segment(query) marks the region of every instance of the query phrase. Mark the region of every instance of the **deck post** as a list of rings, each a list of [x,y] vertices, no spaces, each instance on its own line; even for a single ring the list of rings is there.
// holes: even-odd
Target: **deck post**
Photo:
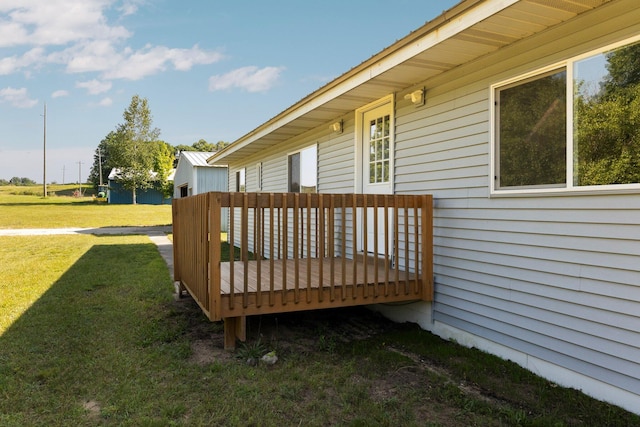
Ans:
[[[235,350],[236,346],[236,341],[239,340],[243,342],[246,341],[246,316],[242,316],[238,317],[226,317],[223,319],[224,323],[224,350]]]
[[[209,261],[209,306],[210,316],[212,320],[220,320],[221,306],[222,308],[221,297],[221,272],[220,268],[221,250],[220,235],[221,237],[221,194],[216,192],[210,192],[208,201],[209,213],[208,223],[209,221]]]
[[[180,275],[181,260],[178,249],[179,244],[172,244],[173,256],[173,271],[174,275],[173,280],[181,283],[181,273]],[[172,231],[173,235],[177,237],[180,236],[179,219],[180,217],[179,206],[174,198],[172,201]],[[179,288],[179,292],[181,292],[181,288]]]

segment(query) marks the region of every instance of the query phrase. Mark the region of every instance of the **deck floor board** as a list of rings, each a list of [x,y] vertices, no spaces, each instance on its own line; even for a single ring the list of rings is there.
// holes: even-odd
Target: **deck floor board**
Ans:
[[[273,291],[290,290],[297,289],[302,290],[320,288],[320,277],[322,273],[322,288],[331,288],[333,276],[333,287],[355,286],[362,286],[365,282],[365,267],[367,284],[383,284],[387,283],[390,290],[404,292],[405,283],[409,282],[409,286],[413,287],[416,279],[415,274],[391,268],[385,271],[384,262],[378,261],[377,272],[373,262],[369,260],[366,266],[363,260],[343,259],[344,258],[306,258],[297,260],[297,275],[296,271],[296,260],[290,259],[284,260],[276,260],[246,261],[248,290],[252,293],[260,292],[269,292],[273,287]],[[235,294],[244,292],[245,262],[235,260],[233,264],[234,272],[234,290]],[[221,288],[223,296],[231,294],[231,262],[222,262],[221,267]],[[273,281],[271,281],[271,270],[273,264]],[[260,271],[260,280],[258,280],[258,271]]]

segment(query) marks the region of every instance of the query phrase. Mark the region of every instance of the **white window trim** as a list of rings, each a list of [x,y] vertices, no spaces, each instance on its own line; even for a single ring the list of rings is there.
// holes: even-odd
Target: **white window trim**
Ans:
[[[258,162],[255,166],[256,178],[256,183],[257,191],[260,192],[262,191],[262,162]]]
[[[390,106],[390,143],[393,148],[390,152],[389,167],[389,176],[392,193],[395,193],[395,101],[395,97],[393,93],[355,110],[355,134],[354,141],[355,145],[354,190],[355,193],[362,193],[364,190],[363,175],[363,155],[362,151],[363,137],[363,122],[365,113],[376,108],[389,104]]]
[[[513,196],[538,196],[543,195],[554,196],[593,194],[618,194],[637,193],[640,188],[640,183],[584,186],[574,186],[573,181],[573,96],[572,86],[573,78],[573,64],[579,61],[603,52],[640,41],[640,35],[618,41],[550,65],[501,81],[490,86],[489,108],[490,112],[490,172],[489,181],[490,197]],[[498,171],[497,147],[496,110],[496,92],[505,87],[565,67],[567,75],[566,94],[567,99],[566,106],[566,186],[560,187],[548,187],[542,188],[538,187],[510,189],[506,188],[496,188],[496,178]]]
[[[246,167],[238,168],[235,172],[235,192],[247,192],[247,184]],[[244,191],[241,187],[241,183],[240,176],[244,174]]]

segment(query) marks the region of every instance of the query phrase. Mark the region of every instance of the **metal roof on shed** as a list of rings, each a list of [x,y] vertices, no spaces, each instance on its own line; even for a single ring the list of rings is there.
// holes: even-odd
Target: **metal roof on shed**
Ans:
[[[180,151],[180,157],[182,157],[192,165],[195,166],[200,166],[209,167],[212,166],[206,162],[208,158],[215,154],[215,152],[208,152],[186,151]]]

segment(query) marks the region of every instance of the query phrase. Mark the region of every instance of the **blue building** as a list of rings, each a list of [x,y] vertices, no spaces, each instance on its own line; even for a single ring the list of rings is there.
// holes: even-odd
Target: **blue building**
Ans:
[[[132,204],[133,202],[132,190],[124,189],[118,179],[119,170],[115,168],[110,173],[108,179],[109,187],[107,191],[108,204]],[[146,190],[138,189],[136,191],[136,200],[137,204],[152,204],[156,205],[165,204],[171,204],[172,197],[167,197],[159,190],[155,188],[145,189]],[[168,180],[173,180],[173,171]]]

